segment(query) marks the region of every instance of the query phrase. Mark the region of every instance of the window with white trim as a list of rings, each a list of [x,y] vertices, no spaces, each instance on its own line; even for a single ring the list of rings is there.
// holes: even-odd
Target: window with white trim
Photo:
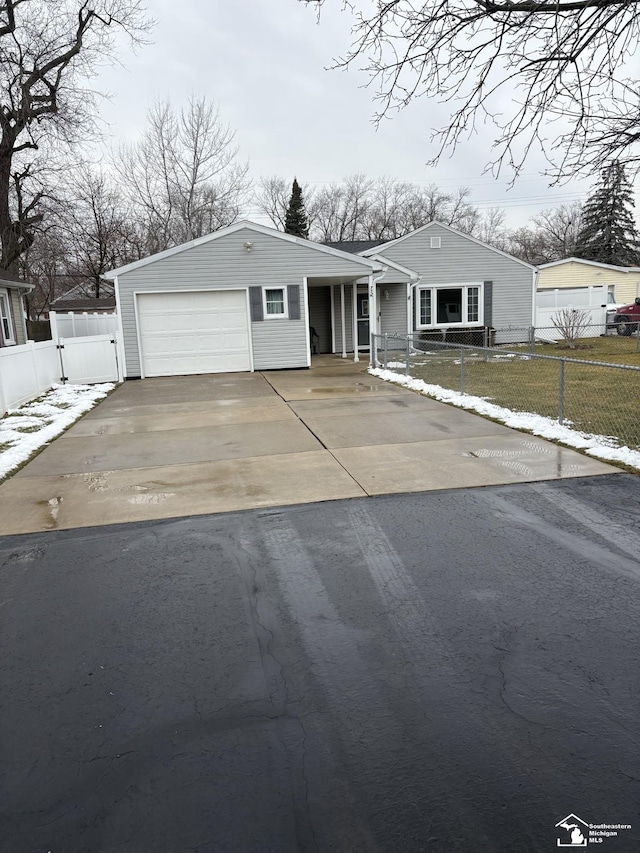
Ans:
[[[418,288],[417,299],[417,328],[427,328],[483,324],[483,285],[480,281],[471,283],[442,285]]]
[[[16,342],[13,330],[9,301],[9,296],[7,291],[0,291],[0,324],[2,336],[4,344],[15,344]]]
[[[286,296],[286,290],[284,287],[274,288],[263,287],[263,297],[264,319],[287,318],[288,314]]]

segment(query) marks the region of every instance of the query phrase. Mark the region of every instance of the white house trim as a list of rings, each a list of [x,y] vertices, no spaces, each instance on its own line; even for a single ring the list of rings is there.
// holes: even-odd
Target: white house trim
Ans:
[[[416,330],[425,330],[443,328],[462,328],[484,324],[484,281],[467,281],[452,283],[422,283],[414,288],[416,304],[415,312],[416,318]],[[461,290],[461,319],[437,322],[438,304],[437,292],[443,290]],[[432,298],[430,307],[432,322],[427,324],[421,323],[421,298],[419,294],[423,291],[429,291],[432,295],[436,293],[435,299]],[[476,288],[478,292],[478,320],[468,320],[468,288]]]
[[[358,284],[354,279],[352,286],[352,334],[353,338],[354,362],[359,362],[358,348],[358,329],[357,304]]]
[[[623,273],[638,272],[638,267],[625,267],[598,262],[575,257],[571,257],[539,265],[538,269],[542,270],[570,263],[576,263],[606,269],[612,270]]]
[[[305,320],[305,327],[307,331],[306,338],[307,362],[307,367],[311,367],[311,343],[309,330],[310,326],[309,300],[308,295],[308,278],[304,275],[303,280],[304,310],[301,314]],[[332,335],[333,333],[333,317],[331,318],[332,324]],[[332,285],[329,289],[333,290]]]
[[[263,321],[274,320],[289,320],[288,305],[287,287],[280,285],[262,285]],[[282,296],[283,312],[279,314],[269,314],[267,310],[267,290],[273,291],[278,290],[282,291]]]
[[[382,269],[379,263],[360,256],[287,234],[246,220],[243,220],[227,227],[180,245],[105,273],[103,277],[109,280],[113,280],[118,276],[181,253],[198,246],[206,244],[244,229],[248,229],[258,233],[296,244],[319,252],[364,266],[367,272],[371,270],[378,272]]]
[[[8,289],[0,288],[0,322],[2,326],[0,333],[2,337],[2,342],[4,346],[16,345],[17,341],[17,321],[15,320]],[[5,319],[6,321],[6,333],[4,327]]]
[[[345,296],[345,284],[341,282],[340,288],[341,288],[340,292],[341,298],[340,302],[341,314],[341,329],[342,351],[342,358],[347,358],[346,345],[346,319]]]
[[[189,287],[158,291],[153,289],[137,290],[133,292],[134,312],[140,371],[140,378],[145,379],[144,361],[141,335],[138,298],[142,295],[179,294],[198,292],[244,292],[245,294],[248,340],[250,367],[250,372],[254,372],[253,339],[251,332],[251,311],[248,287],[219,288],[211,287]]]
[[[124,341],[124,334],[121,308],[117,277],[114,280],[115,308],[117,319],[117,341],[116,345],[119,353],[124,378],[127,378],[127,372],[126,355]],[[137,313],[136,315],[136,324],[137,322]],[[135,302],[134,304],[134,312],[135,310]]]
[[[396,262],[386,258],[381,255],[376,254],[370,256],[370,258],[405,275],[412,281],[418,279],[418,274],[414,271]],[[382,273],[386,272],[386,270]]]
[[[330,301],[331,323],[331,350],[332,354],[335,354],[336,348],[335,318],[335,289],[334,285],[330,285]]]

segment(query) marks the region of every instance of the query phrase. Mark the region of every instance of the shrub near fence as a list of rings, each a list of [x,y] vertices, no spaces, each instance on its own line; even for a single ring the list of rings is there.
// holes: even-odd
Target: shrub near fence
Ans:
[[[544,356],[518,349],[458,346],[430,341],[428,350],[416,337],[386,337],[386,358],[384,336],[375,336],[377,363],[381,366],[391,363],[390,369],[444,388],[479,397],[514,412],[528,412],[555,419],[578,430],[602,436],[613,446],[624,445],[636,449],[640,449],[640,424],[638,401],[640,397],[640,367],[629,365],[617,365],[567,357]]]

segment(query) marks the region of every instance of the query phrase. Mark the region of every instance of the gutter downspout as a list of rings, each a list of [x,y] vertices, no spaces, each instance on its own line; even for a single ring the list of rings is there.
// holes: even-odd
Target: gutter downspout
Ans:
[[[408,330],[407,332],[408,336],[412,336],[416,330],[413,328],[415,320],[415,288],[421,284],[422,278],[420,275],[414,283],[408,285],[409,289],[409,294],[408,298],[409,302],[408,310],[409,314],[408,321]]]

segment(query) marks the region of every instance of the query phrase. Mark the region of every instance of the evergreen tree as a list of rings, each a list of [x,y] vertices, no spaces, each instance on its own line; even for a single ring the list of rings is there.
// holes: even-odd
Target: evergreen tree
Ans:
[[[634,202],[632,188],[625,174],[624,164],[614,161],[603,168],[594,191],[585,203],[582,213],[582,226],[577,238],[575,255],[584,259],[621,266],[636,266],[640,261],[640,243],[633,212]]]
[[[291,195],[285,218],[285,233],[290,234],[308,239],[309,229],[308,221],[301,189],[295,177],[293,182]]]

